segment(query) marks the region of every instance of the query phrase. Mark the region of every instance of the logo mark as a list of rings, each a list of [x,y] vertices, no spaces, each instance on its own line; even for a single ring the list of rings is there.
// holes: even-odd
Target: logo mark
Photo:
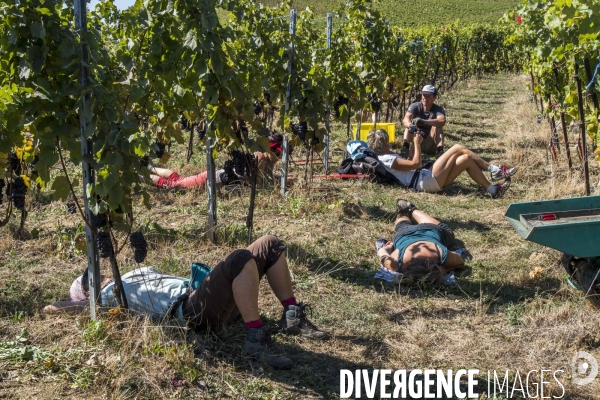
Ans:
[[[599,368],[598,363],[595,357],[589,353],[583,351],[579,351],[574,356],[572,360],[572,369],[573,383],[580,386],[586,385],[592,382],[598,374]]]

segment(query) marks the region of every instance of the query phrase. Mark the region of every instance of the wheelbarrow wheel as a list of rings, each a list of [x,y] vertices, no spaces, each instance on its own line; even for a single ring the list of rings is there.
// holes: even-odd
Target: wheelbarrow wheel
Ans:
[[[580,285],[583,287],[584,293],[588,293],[587,298],[596,308],[600,309],[600,278],[600,272],[599,274],[600,266],[591,264],[586,260],[579,260],[575,267],[575,277]]]

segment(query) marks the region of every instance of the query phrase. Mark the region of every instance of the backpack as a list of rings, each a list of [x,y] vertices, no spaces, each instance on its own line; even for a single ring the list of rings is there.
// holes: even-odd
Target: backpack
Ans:
[[[370,156],[364,156],[363,158],[356,160],[349,158],[343,160],[337,170],[338,174],[368,174],[373,182],[383,184],[399,184],[399,182],[394,175],[387,171],[378,159]]]

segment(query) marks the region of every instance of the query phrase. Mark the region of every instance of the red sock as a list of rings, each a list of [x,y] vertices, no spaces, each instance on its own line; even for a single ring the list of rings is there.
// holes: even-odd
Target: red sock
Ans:
[[[297,301],[295,297],[293,296],[281,302],[282,306],[285,307],[291,305],[297,305]]]
[[[259,328],[263,326],[263,323],[261,319],[260,318],[257,320],[253,321],[245,322],[246,327],[249,329],[255,328]]]
[[[169,178],[168,179],[172,181],[177,181],[181,179],[180,175],[178,173],[174,172],[169,176]]]

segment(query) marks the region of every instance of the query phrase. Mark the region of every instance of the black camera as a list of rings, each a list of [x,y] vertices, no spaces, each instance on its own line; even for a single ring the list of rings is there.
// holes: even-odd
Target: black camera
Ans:
[[[409,133],[414,134],[421,134],[425,140],[429,135],[429,132],[427,132],[418,128],[415,124],[410,124],[409,128],[408,129]]]

